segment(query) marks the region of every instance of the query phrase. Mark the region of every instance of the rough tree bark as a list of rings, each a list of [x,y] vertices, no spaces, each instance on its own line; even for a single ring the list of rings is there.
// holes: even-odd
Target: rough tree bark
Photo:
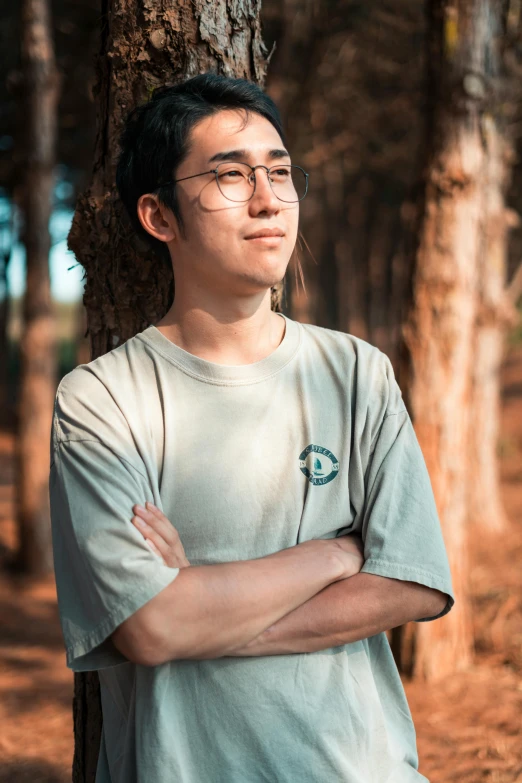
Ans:
[[[506,331],[519,320],[507,286],[508,248],[508,232],[517,222],[517,216],[505,206],[515,155],[513,141],[508,131],[507,118],[503,112],[503,106],[513,104],[514,94],[508,94],[506,75],[503,71],[501,54],[504,37],[504,10],[501,3],[491,3],[484,15],[488,30],[488,68],[485,82],[477,81],[474,88],[477,96],[487,107],[482,118],[482,131],[487,157],[483,195],[482,245],[479,260],[479,281],[476,323],[473,352],[474,356],[473,383],[470,409],[473,423],[470,435],[470,468],[469,521],[476,529],[498,533],[507,528],[508,521],[501,498],[499,465],[497,448],[500,426],[500,370],[505,348]]]
[[[156,86],[176,83],[206,70],[249,79],[263,86],[269,58],[261,37],[259,0],[239,0],[234,4],[196,0],[184,4],[169,0],[160,4],[145,0],[103,0],[101,52],[97,64],[97,135],[91,185],[78,201],[68,244],[86,271],[84,299],[93,360],[161,318],[173,302],[174,286],[172,267],[162,263],[133,237],[115,191],[115,172],[118,150],[118,139],[125,115],[138,103],[144,102]],[[75,783],[93,783],[96,769],[102,720],[97,672],[76,674],[74,703],[75,749],[73,779]],[[280,311],[281,285],[272,290],[272,308]]]
[[[469,666],[473,656],[473,642],[469,611],[467,539],[469,515],[471,402],[473,389],[474,333],[477,318],[485,187],[487,183],[489,151],[483,135],[487,109],[479,87],[488,81],[492,18],[495,0],[432,0],[430,7],[430,94],[433,99],[428,125],[431,141],[426,170],[425,197],[413,283],[413,305],[404,330],[405,341],[409,351],[409,381],[406,385],[408,405],[430,474],[440,516],[454,583],[456,603],[451,613],[437,622],[415,625],[413,677],[432,680]]]
[[[500,370],[504,354],[506,331],[516,323],[517,317],[506,287],[507,271],[507,238],[510,214],[505,205],[505,196],[510,169],[510,146],[492,115],[485,120],[484,136],[487,147],[488,162],[486,176],[482,251],[479,260],[479,284],[473,352],[474,356],[470,413],[473,424],[470,435],[469,525],[477,531],[498,533],[506,529],[508,522],[501,496],[500,471],[497,446],[500,428],[501,391],[500,384]]]
[[[18,569],[35,576],[52,571],[52,555],[48,485],[50,428],[56,387],[56,340],[55,319],[51,299],[48,261],[50,248],[49,222],[52,206],[58,97],[60,79],[55,65],[48,0],[23,0],[21,7],[21,86],[24,138],[22,147],[24,154],[21,206],[24,222],[22,239],[26,252],[26,289],[23,305],[22,333],[20,343],[20,370],[16,449],[16,512],[19,534],[19,543],[14,565]]]

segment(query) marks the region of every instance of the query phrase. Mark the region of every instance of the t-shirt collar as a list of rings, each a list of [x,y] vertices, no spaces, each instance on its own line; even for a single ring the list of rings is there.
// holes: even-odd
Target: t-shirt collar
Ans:
[[[301,325],[282,313],[276,313],[286,320],[286,328],[282,341],[272,353],[257,362],[243,365],[224,365],[209,361],[195,355],[183,349],[168,338],[155,326],[151,325],[137,336],[153,347],[166,358],[189,374],[208,382],[229,385],[239,384],[262,380],[271,376],[279,371],[291,360],[298,349],[301,341]]]

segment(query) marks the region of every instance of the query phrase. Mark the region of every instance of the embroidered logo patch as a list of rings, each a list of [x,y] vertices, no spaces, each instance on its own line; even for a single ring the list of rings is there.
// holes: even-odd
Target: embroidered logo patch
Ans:
[[[332,452],[326,448],[313,444],[309,444],[302,452],[299,456],[299,465],[301,470],[310,482],[315,485],[325,484],[332,480],[338,474],[339,468],[339,462]]]

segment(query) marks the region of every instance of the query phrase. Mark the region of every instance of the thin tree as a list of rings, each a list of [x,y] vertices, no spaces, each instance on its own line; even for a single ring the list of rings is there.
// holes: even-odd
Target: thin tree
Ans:
[[[15,567],[27,574],[38,575],[53,571],[48,486],[50,429],[56,385],[56,351],[55,318],[51,300],[49,266],[50,237],[49,224],[52,209],[58,98],[60,82],[54,56],[48,0],[22,0],[21,5],[21,92],[24,136],[22,147],[24,155],[20,203],[23,220],[22,240],[26,253],[26,289],[24,298],[20,347],[20,371],[17,416],[16,461],[16,512],[19,534],[19,546],[15,558]]]
[[[13,223],[13,206],[10,200],[5,215],[0,221],[0,356],[2,360],[0,364],[0,425],[6,427],[11,425],[9,374],[9,341],[8,329],[10,317],[10,295],[8,277],[8,269],[12,254],[14,236]]]
[[[456,597],[455,609],[436,623],[418,624],[415,629],[413,674],[416,679],[436,679],[468,666],[474,657],[468,593],[468,542],[471,422],[471,402],[473,397],[474,339],[479,303],[483,223],[490,151],[484,137],[488,106],[477,86],[488,83],[495,0],[432,0],[429,6],[430,16],[428,65],[430,80],[427,90],[432,100],[428,121],[430,140],[426,169],[424,201],[413,282],[413,304],[404,331],[409,357],[408,405],[430,474],[451,567]]]
[[[485,81],[473,76],[471,83],[476,96],[485,106],[482,131],[487,156],[483,197],[482,239],[479,266],[477,313],[474,341],[473,387],[471,401],[471,413],[473,424],[470,435],[470,455],[469,520],[476,529],[498,534],[507,528],[508,520],[502,503],[497,446],[500,428],[500,411],[501,405],[500,372],[506,341],[506,332],[518,322],[519,316],[515,307],[519,295],[517,287],[520,273],[507,285],[509,229],[517,225],[520,218],[507,205],[507,193],[511,180],[513,164],[516,158],[510,115],[520,101],[520,72],[512,74],[503,66],[510,49],[510,38],[520,34],[520,11],[513,31],[508,30],[514,21],[509,9],[512,5],[495,3],[485,9],[484,18],[489,33],[487,47],[488,70]]]
[[[195,0],[184,5],[170,0],[161,4],[146,3],[142,0],[103,0],[101,52],[97,64],[97,134],[91,184],[78,200],[68,245],[85,269],[85,288],[83,300],[86,310],[92,360],[102,355],[161,318],[170,307],[175,294],[171,262],[161,260],[134,238],[116,193],[115,176],[119,137],[125,116],[134,106],[147,100],[155,87],[173,84],[202,72],[213,71],[229,76],[247,78],[263,86],[269,58],[261,36],[259,13],[261,4],[255,0],[233,4]],[[73,766],[73,783],[92,783],[95,778],[102,720],[97,672],[75,673],[74,717],[75,751]],[[272,308],[280,311],[281,285],[272,290]]]

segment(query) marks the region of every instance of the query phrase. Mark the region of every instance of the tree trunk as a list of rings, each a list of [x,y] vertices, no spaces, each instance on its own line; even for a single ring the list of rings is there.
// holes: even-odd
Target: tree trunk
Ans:
[[[52,555],[48,485],[50,429],[56,386],[56,327],[50,292],[49,261],[50,242],[49,225],[52,206],[59,77],[55,65],[47,0],[23,0],[21,5],[22,39],[21,64],[25,139],[24,143],[25,161],[21,202],[24,226],[22,239],[26,249],[26,290],[24,298],[20,347],[20,373],[16,449],[16,510],[19,533],[19,546],[15,558],[15,567],[33,576],[52,571]]]
[[[0,363],[0,422],[2,427],[11,427],[12,421],[10,386],[9,322],[10,318],[10,296],[8,280],[8,267],[12,255],[13,235],[13,202],[9,198],[9,212],[7,217],[0,225],[0,229],[6,238],[5,242],[0,245],[0,356],[4,358]]]
[[[133,240],[125,214],[116,194],[115,175],[119,136],[125,116],[136,104],[145,102],[155,87],[180,81],[202,72],[213,71],[229,76],[246,78],[263,86],[269,58],[260,33],[259,4],[256,0],[244,0],[236,4],[213,3],[197,0],[183,4],[168,0],[161,4],[143,0],[103,0],[101,53],[97,65],[97,133],[91,185],[78,201],[68,244],[86,271],[84,299],[93,360],[161,318],[171,306],[174,294],[172,265],[163,264],[137,240]],[[94,672],[75,674],[74,720],[75,730],[75,751],[72,776],[75,783],[93,783],[99,752],[101,717],[98,675]],[[281,284],[272,290],[272,308],[279,311],[282,288]]]
[[[503,357],[506,331],[516,318],[513,306],[506,294],[507,270],[507,240],[512,214],[506,207],[506,198],[514,152],[506,131],[506,122],[499,110],[499,95],[502,82],[500,48],[503,30],[501,4],[492,4],[488,21],[490,39],[488,79],[496,94],[488,95],[489,113],[483,119],[483,135],[487,157],[484,192],[482,244],[479,262],[479,281],[477,318],[474,339],[474,361],[471,406],[472,427],[470,441],[470,484],[469,513],[470,523],[477,531],[484,530],[498,533],[506,529],[508,522],[501,498],[497,447],[500,417],[500,368]]]
[[[477,301],[482,251],[481,233],[484,217],[484,189],[487,183],[488,151],[484,136],[486,113],[484,90],[488,75],[494,0],[432,0],[429,63],[433,101],[430,123],[431,142],[426,171],[425,198],[413,284],[413,306],[404,331],[410,362],[407,401],[430,474],[450,562],[456,598],[455,607],[447,616],[435,622],[415,625],[413,674],[416,679],[432,680],[467,667],[473,659],[473,643],[468,593],[468,574],[467,537],[469,514],[471,419]]]

